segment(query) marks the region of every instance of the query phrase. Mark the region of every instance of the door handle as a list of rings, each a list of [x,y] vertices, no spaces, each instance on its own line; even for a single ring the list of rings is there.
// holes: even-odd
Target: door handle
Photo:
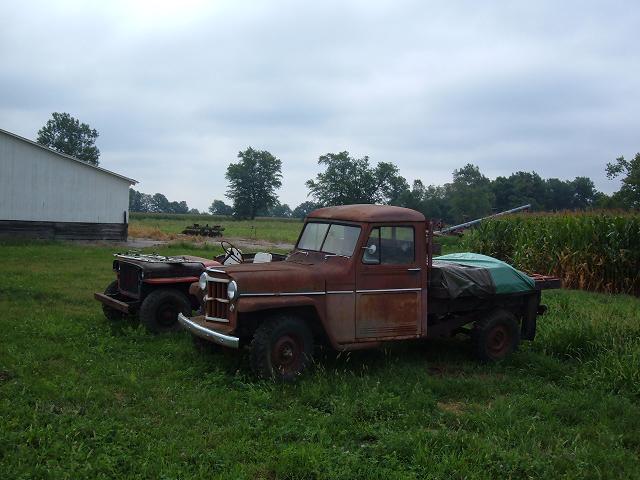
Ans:
[[[410,272],[420,272],[421,270],[421,268],[408,268],[407,271]]]

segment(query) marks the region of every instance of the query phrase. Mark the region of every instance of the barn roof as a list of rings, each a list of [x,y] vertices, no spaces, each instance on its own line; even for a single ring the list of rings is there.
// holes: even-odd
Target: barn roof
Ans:
[[[78,163],[86,167],[92,168],[102,172],[119,178],[128,182],[133,185],[137,184],[138,181],[103,168],[98,166],[92,165],[88,163],[69,155],[59,152],[13,133],[0,128],[0,132],[6,135],[34,146],[48,151],[49,152],[59,156]]]
[[[322,208],[315,210],[308,215],[309,218],[317,218],[365,222],[424,222],[425,218],[423,214],[414,210],[402,207],[381,205],[363,204],[355,204]]]

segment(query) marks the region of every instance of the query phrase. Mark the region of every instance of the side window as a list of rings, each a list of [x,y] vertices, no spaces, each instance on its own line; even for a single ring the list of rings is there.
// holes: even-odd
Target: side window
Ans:
[[[413,263],[415,256],[415,246],[414,231],[413,227],[408,227],[393,226],[389,227],[378,227],[373,229],[367,242],[362,261],[366,264],[386,264],[388,265]]]

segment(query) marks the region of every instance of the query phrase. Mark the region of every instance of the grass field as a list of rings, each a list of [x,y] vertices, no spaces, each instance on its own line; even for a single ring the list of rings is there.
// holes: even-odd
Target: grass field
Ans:
[[[464,339],[393,346],[383,350],[338,356],[320,355],[315,368],[294,386],[257,381],[250,375],[246,355],[222,353],[209,356],[196,353],[187,334],[153,336],[132,325],[110,326],[91,295],[111,281],[111,248],[52,244],[0,244],[0,478],[159,478],[377,478],[640,478],[640,299],[564,290],[544,294],[551,313],[541,319],[538,338],[502,364],[481,366],[472,359]],[[162,253],[214,254],[181,246],[163,248]]]
[[[205,215],[153,214],[140,214],[132,213],[130,218],[129,235],[135,237],[144,237],[158,239],[176,239],[178,234],[186,227],[194,223],[214,225],[222,225],[225,229],[224,233],[226,237],[239,237],[247,239],[259,239],[274,242],[295,243],[303,225],[300,219],[259,218],[252,220],[236,220],[226,217]]]

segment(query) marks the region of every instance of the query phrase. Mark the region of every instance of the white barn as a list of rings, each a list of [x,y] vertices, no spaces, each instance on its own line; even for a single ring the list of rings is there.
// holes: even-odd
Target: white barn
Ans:
[[[55,151],[7,131],[0,129],[0,237],[16,236],[57,239],[87,239],[126,240],[128,228],[129,187],[137,182],[132,179],[86,163],[75,158]]]

